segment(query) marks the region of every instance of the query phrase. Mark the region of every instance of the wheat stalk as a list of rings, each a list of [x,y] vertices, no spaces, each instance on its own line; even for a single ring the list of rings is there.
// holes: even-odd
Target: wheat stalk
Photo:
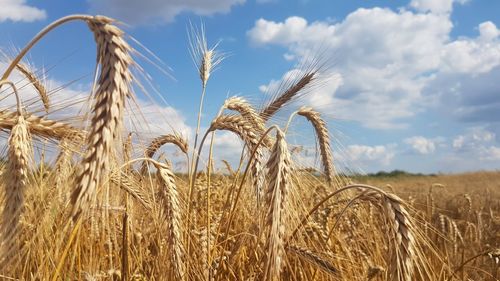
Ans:
[[[331,148],[330,143],[329,133],[325,121],[321,117],[320,113],[316,111],[309,107],[303,107],[298,110],[297,114],[306,118],[310,122],[311,122],[315,130],[320,149],[321,159],[322,159],[323,171],[327,178],[328,184],[333,187],[334,180],[334,176],[335,172],[332,152]]]
[[[290,188],[291,166],[291,161],[285,137],[281,130],[277,129],[276,140],[267,163],[268,174],[266,178],[267,186],[265,192],[265,200],[264,219],[266,239],[264,265],[264,274],[262,280],[280,280],[282,266],[282,262],[284,258],[284,243],[285,221],[284,207],[288,192]]]
[[[94,200],[96,190],[101,183],[104,175],[108,172],[114,141],[119,138],[119,134],[122,121],[125,99],[132,96],[130,85],[132,78],[129,68],[134,62],[130,55],[131,48],[123,39],[123,31],[112,24],[113,20],[105,17],[95,17],[87,21],[89,28],[93,32],[97,46],[97,61],[101,67],[94,96],[93,116],[91,122],[91,126],[87,140],[88,147],[77,174],[77,185],[73,192],[71,200],[73,207],[73,219],[82,212],[86,204]]]

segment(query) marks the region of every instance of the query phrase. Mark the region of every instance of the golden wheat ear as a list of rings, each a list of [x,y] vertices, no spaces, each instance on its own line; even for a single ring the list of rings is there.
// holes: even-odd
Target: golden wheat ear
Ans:
[[[35,89],[39,95],[40,98],[42,102],[46,113],[48,113],[50,108],[50,104],[49,97],[47,93],[47,91],[44,85],[38,78],[33,71],[30,70],[29,66],[22,63],[18,63],[16,66],[17,70],[24,75]]]
[[[73,205],[72,216],[74,221],[88,203],[94,199],[97,187],[103,182],[103,178],[108,174],[110,161],[113,153],[114,143],[119,137],[122,123],[125,100],[133,96],[131,87],[132,75],[129,68],[134,62],[130,54],[132,49],[124,39],[124,32],[113,24],[114,20],[105,16],[71,15],[57,20],[50,24],[37,34],[20,52],[12,61],[2,76],[2,80],[6,80],[21,60],[38,41],[55,28],[70,21],[81,20],[86,22],[93,33],[97,46],[97,62],[99,66],[99,75],[96,81],[94,96],[93,115],[91,119],[91,127],[87,139],[88,146],[76,176],[76,187],[71,197],[71,201]]]
[[[241,97],[235,96],[226,99],[220,111],[221,113],[225,109],[231,110],[240,113],[243,118],[253,126],[255,132],[260,136],[266,131],[265,122],[254,108],[248,101]],[[266,135],[263,141],[263,143],[265,146],[270,148],[272,145],[272,141],[270,137]]]
[[[273,116],[281,109],[285,106],[292,101],[303,92],[306,87],[310,86],[315,79],[317,78],[318,72],[314,70],[305,73],[295,82],[293,83],[281,93],[275,96],[264,108],[259,114],[264,121],[267,121]]]
[[[328,185],[333,186],[335,178],[335,171],[332,152],[330,143],[330,139],[328,129],[325,122],[322,118],[319,112],[315,111],[309,107],[301,107],[297,112],[297,114],[306,118],[313,125],[316,135],[320,150],[321,159],[322,161],[323,171],[327,179]]]
[[[182,227],[181,222],[182,220],[179,195],[175,181],[175,175],[169,167],[155,161],[153,163],[157,169],[158,176],[161,180],[162,186],[161,192],[163,207],[167,224],[167,236],[170,264],[177,280],[183,280],[187,273],[185,263],[185,257],[186,255],[184,247],[182,243],[182,232],[181,234]]]
[[[154,138],[144,152],[144,157],[149,158],[153,158],[154,154],[165,144],[170,143],[176,145],[184,154],[188,154],[188,143],[184,138],[177,134],[168,134],[162,135]],[[141,172],[142,174],[146,173],[147,169],[147,164],[148,163],[144,162],[141,168]]]
[[[24,207],[24,193],[27,186],[28,178],[28,165],[31,158],[31,139],[28,128],[28,125],[23,115],[20,98],[14,84],[9,81],[0,81],[0,85],[7,84],[11,86],[16,96],[17,102],[17,117],[14,126],[12,127],[8,141],[8,160],[6,170],[4,174],[5,188],[5,196],[4,200],[5,204],[2,213],[1,247],[0,264],[0,272],[4,272],[8,266],[18,261],[20,246],[17,240],[21,230],[20,221]]]
[[[277,129],[276,137],[276,141],[271,151],[271,154],[267,163],[267,167],[268,171],[266,179],[266,189],[264,195],[265,206],[263,211],[264,233],[266,237],[263,280],[281,280],[281,271],[283,266],[284,254],[284,243],[285,221],[284,209],[285,203],[291,184],[291,161],[284,134],[280,129]]]
[[[130,54],[131,48],[123,38],[124,33],[119,28],[112,24],[113,20],[105,17],[95,17],[87,20],[88,25],[94,35],[97,46],[97,60],[100,66],[99,75],[94,96],[93,115],[91,121],[91,127],[87,139],[87,151],[83,159],[76,177],[77,185],[71,197],[73,208],[72,214],[74,219],[86,206],[95,197],[96,189],[103,182],[103,178],[109,170],[109,165],[113,151],[114,143],[120,136],[125,100],[132,95],[131,85],[132,75],[129,68],[134,62]]]
[[[250,151],[255,150],[254,160],[251,163],[251,171],[253,179],[253,186],[256,191],[257,201],[259,201],[264,183],[264,178],[262,172],[263,169],[261,161],[262,161],[264,152],[262,148],[259,144],[259,134],[248,120],[246,120],[243,116],[237,115],[220,115],[212,121],[212,123],[207,133],[217,130],[225,130],[233,132],[241,138],[250,149]]]
[[[30,132],[32,135],[40,138],[53,139],[57,140],[68,139],[68,141],[73,143],[78,144],[85,139],[85,132],[66,123],[43,118],[29,113],[25,113],[24,117],[28,124]],[[0,110],[0,128],[10,130],[14,126],[17,121],[17,112],[13,112],[4,110]]]

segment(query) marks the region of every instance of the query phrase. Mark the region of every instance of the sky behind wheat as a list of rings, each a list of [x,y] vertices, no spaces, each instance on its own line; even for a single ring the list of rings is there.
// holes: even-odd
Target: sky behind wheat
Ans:
[[[189,53],[188,31],[190,24],[197,26],[204,23],[209,46],[219,43],[218,49],[227,56],[209,79],[203,127],[207,126],[226,98],[235,95],[243,96],[259,106],[281,81],[301,70],[296,68],[312,57],[326,63],[321,83],[274,120],[282,125],[296,106],[309,105],[321,112],[329,124],[338,166],[369,172],[383,170],[402,169],[414,172],[456,172],[500,168],[500,12],[500,1],[481,0],[408,0],[404,1],[284,0],[141,0],[36,1],[14,0],[0,0],[0,47],[5,50],[21,47],[44,26],[62,16],[75,13],[105,14],[116,18],[127,24],[123,28],[144,47],[134,44],[138,50],[166,71],[166,75],[145,59],[138,58],[140,64],[150,75],[156,93],[149,91],[156,104],[151,104],[149,97],[138,93],[144,117],[152,125],[148,128],[150,136],[170,132],[172,127],[192,138],[201,86],[196,68]],[[92,36],[83,24],[72,23],[48,35],[28,56],[30,63],[37,69],[47,69],[46,81],[53,89],[73,80],[77,81],[56,94],[59,100],[83,97],[88,90],[95,61],[95,49]],[[304,148],[298,157],[305,166],[316,162],[313,131],[304,120],[297,118],[292,122],[288,140]],[[216,149],[218,157],[237,161],[241,147],[239,141],[229,134],[220,134]],[[157,61],[148,51],[154,53],[162,62]]]

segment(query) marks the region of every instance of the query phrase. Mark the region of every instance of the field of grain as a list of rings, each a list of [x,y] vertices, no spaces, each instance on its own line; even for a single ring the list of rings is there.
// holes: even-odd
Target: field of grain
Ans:
[[[16,107],[4,106],[0,112],[0,125],[7,140],[0,168],[3,179],[1,185],[0,275],[5,280],[498,280],[500,252],[500,172],[488,172],[457,175],[374,177],[341,175],[336,169],[326,122],[318,112],[306,105],[293,112],[294,118],[305,118],[315,130],[321,167],[320,174],[300,166],[287,139],[287,127],[273,122],[273,116],[313,86],[322,69],[320,62],[305,67],[303,73],[284,83],[268,103],[255,106],[239,96],[227,99],[205,132],[200,127],[204,98],[211,72],[223,59],[215,48],[208,47],[203,32],[192,32],[192,54],[198,63],[201,91],[198,124],[194,140],[188,140],[176,133],[140,140],[137,133],[127,129],[123,121],[127,108],[134,100],[132,85],[138,82],[130,70],[136,66],[128,38],[111,18],[77,15],[64,18],[48,26],[11,60],[0,81],[3,93],[16,97]],[[91,109],[72,121],[52,119],[42,111],[51,112],[53,105],[43,86],[22,60],[32,46],[48,32],[69,21],[84,21],[96,39],[98,69],[91,97]],[[200,149],[218,139],[212,137],[221,130],[235,133],[243,143],[240,165],[232,166],[226,161],[226,170],[214,169],[212,152]],[[9,77],[14,70],[22,73],[39,94],[38,101],[25,101]],[[160,152],[163,146],[172,146],[188,159],[187,171],[175,173],[169,160]],[[40,112],[28,112],[22,105],[27,102],[40,104]],[[45,153],[57,155],[51,161]]]

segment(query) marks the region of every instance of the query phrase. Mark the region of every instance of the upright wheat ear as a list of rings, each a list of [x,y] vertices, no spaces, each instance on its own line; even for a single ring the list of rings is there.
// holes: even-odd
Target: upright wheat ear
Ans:
[[[94,34],[97,45],[97,61],[100,66],[100,71],[94,98],[93,114],[87,142],[88,147],[77,174],[77,185],[72,195],[71,201],[73,205],[73,220],[84,209],[86,204],[93,200],[97,188],[108,171],[114,142],[118,138],[122,121],[125,99],[132,95],[130,85],[132,78],[129,68],[133,61],[130,55],[131,48],[123,39],[123,31],[111,24],[112,20],[105,17],[95,17],[86,21]]]
[[[287,195],[289,189],[291,172],[291,161],[284,134],[277,128],[276,141],[267,164],[268,174],[266,179],[267,185],[265,192],[264,227],[266,238],[264,269],[264,275],[262,280],[273,280],[271,281],[281,280],[280,276],[281,274],[282,262],[284,258],[284,237],[285,225],[284,206]]]
[[[9,84],[13,89],[17,99],[18,109],[17,123],[12,127],[8,142],[8,159],[6,171],[4,174],[5,190],[4,207],[2,213],[1,247],[0,258],[0,272],[4,272],[10,264],[15,263],[19,255],[19,246],[16,240],[20,232],[20,220],[24,206],[24,191],[27,186],[28,168],[28,164],[30,156],[30,148],[31,140],[28,129],[27,123],[23,115],[18,94],[16,89],[13,83],[1,80],[0,84]]]
[[[321,117],[320,113],[316,111],[309,107],[302,107],[296,114],[306,117],[309,122],[311,122],[315,130],[320,150],[321,157],[323,168],[324,173],[330,186],[333,186],[334,180],[334,167],[332,151],[331,150],[329,134],[325,121]]]

